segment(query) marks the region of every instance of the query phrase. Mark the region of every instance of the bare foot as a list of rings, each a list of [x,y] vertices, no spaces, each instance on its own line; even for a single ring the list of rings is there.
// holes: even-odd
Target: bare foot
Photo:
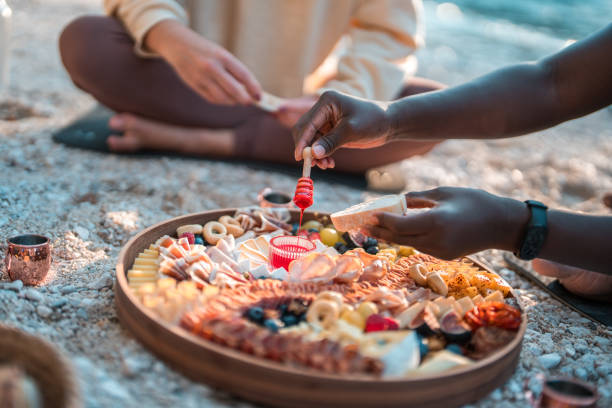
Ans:
[[[226,157],[234,154],[234,133],[230,130],[216,130],[181,127],[151,120],[125,113],[114,115],[109,121],[109,127],[114,130],[123,132],[123,136],[112,135],[108,138],[107,143],[111,151],[124,153],[145,150],[152,150],[200,155],[206,155]]]
[[[612,302],[612,276],[590,271],[540,259],[534,259],[531,264],[535,270],[542,275],[553,277],[557,277],[562,285],[569,291],[577,295],[587,298],[603,301]]]

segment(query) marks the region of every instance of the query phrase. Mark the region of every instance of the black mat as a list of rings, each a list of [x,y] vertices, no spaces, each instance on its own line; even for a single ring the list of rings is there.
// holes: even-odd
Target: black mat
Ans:
[[[99,105],[83,115],[67,126],[59,130],[52,135],[54,141],[70,147],[107,153],[116,154],[109,151],[106,141],[111,134],[118,134],[108,127],[108,121],[114,113],[105,107]],[[179,157],[190,160],[199,161],[210,161],[215,162],[222,161],[233,162],[238,165],[245,166],[255,171],[269,171],[297,177],[301,176],[301,166],[297,163],[293,165],[246,160],[226,160],[168,153],[162,153],[154,151],[144,151],[136,153],[122,154],[121,155],[135,158],[168,157]],[[363,190],[367,188],[367,183],[364,175],[348,173],[331,170],[321,170],[314,167],[310,176],[316,180]]]
[[[586,299],[575,295],[565,289],[561,283],[557,280],[547,284],[538,278],[533,272],[522,266],[514,256],[509,254],[504,254],[503,258],[510,268],[549,294],[554,298],[589,319],[612,328],[612,303],[603,302],[594,300]]]

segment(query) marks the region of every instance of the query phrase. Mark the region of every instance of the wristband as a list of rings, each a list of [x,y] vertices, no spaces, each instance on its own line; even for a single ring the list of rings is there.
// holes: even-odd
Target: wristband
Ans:
[[[527,200],[526,203],[530,211],[530,218],[526,228],[524,237],[518,251],[514,254],[518,257],[524,260],[530,260],[536,258],[538,255],[545,242],[548,230],[547,221],[547,206],[540,202],[532,200]]]

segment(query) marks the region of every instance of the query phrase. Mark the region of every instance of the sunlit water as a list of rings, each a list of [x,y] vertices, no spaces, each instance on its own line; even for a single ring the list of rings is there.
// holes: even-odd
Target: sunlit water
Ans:
[[[507,64],[536,59],[559,50],[570,40],[580,39],[612,22],[612,0],[459,0],[448,2],[425,0],[427,33],[425,49],[419,51],[419,75],[432,78],[450,84],[457,84]]]

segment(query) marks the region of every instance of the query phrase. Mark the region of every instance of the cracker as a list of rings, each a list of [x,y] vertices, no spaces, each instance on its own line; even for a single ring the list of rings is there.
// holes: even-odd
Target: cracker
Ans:
[[[263,110],[270,112],[277,112],[284,103],[285,103],[285,99],[275,96],[265,92],[263,92],[260,101],[256,102],[256,106]]]

